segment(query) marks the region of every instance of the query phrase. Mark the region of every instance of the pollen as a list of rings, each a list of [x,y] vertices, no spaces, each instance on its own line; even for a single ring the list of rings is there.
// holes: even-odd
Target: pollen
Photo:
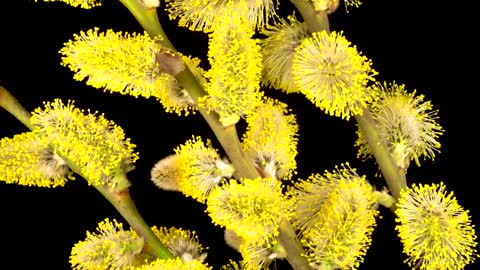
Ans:
[[[237,262],[230,259],[228,264],[222,266],[221,269],[222,270],[244,270],[244,264],[242,263]]]
[[[167,0],[167,10],[171,19],[178,19],[178,26],[187,27],[193,31],[197,31],[210,32],[223,23],[221,17],[227,17],[238,16],[239,11],[247,19],[250,28],[261,28],[267,25],[269,19],[275,16],[275,9],[278,4],[278,0],[212,0]]]
[[[207,255],[206,250],[199,242],[198,237],[194,231],[187,230],[179,228],[172,227],[168,228],[164,227],[157,227],[153,226],[152,230],[162,243],[164,243],[167,247],[173,254],[179,258],[181,258],[184,263],[188,261],[195,260],[202,262],[205,260]]]
[[[477,244],[475,232],[468,211],[463,209],[458,203],[452,192],[448,193],[444,183],[429,185],[413,184],[411,188],[402,190],[397,205],[396,213],[398,217],[396,229],[403,244],[403,251],[410,257],[405,261],[414,269],[425,270],[429,269],[448,270],[453,269],[458,270],[463,269],[468,264],[473,262],[478,255],[474,252]]]
[[[187,91],[175,78],[166,74],[161,74],[162,78],[168,87],[160,88],[155,89],[152,95],[156,97],[160,102],[163,106],[167,112],[175,112],[180,116],[184,115],[186,116],[190,114],[196,112],[196,104]],[[194,76],[203,86],[206,82],[204,76],[205,72],[200,66],[200,59],[186,56],[182,56],[182,60],[184,63],[190,70]]]
[[[420,158],[434,158],[440,147],[438,140],[439,136],[443,134],[443,129],[436,121],[438,118],[438,111],[434,110],[430,102],[424,100],[424,95],[416,95],[415,91],[408,93],[403,85],[399,85],[395,83],[387,83],[381,84],[377,83],[374,87],[378,89],[380,99],[372,105],[371,111],[380,137],[382,138],[399,168],[404,171],[408,168],[411,160],[414,160],[418,167],[420,164]],[[359,148],[359,157],[369,158],[373,155],[360,129],[357,133],[359,137],[356,143]]]
[[[295,53],[295,50],[308,35],[306,24],[300,22],[293,16],[289,16],[288,20],[280,19],[278,23],[263,32],[267,37],[261,42],[263,59],[262,81],[262,85],[272,87],[288,93],[293,93],[298,92],[298,90],[294,83],[292,75],[292,64]]]
[[[273,237],[277,236],[279,232],[278,230],[281,219],[290,219],[292,205],[284,196],[281,191],[280,182],[271,179],[259,178],[254,180],[249,179],[235,180],[231,180],[227,183],[221,186],[214,188],[207,201],[207,211],[213,223],[224,227],[231,230],[246,242],[251,243],[261,244],[269,243]]]
[[[98,224],[96,233],[87,232],[87,236],[85,240],[76,243],[71,252],[70,261],[73,269],[81,270],[100,269],[126,269],[132,266],[136,258],[141,252],[144,247],[144,240],[140,237],[132,230],[124,230],[122,224],[114,220],[105,219]]]
[[[51,187],[64,186],[67,181],[75,178],[63,159],[50,150],[48,144],[44,142],[32,132],[25,132],[27,133],[18,134],[11,138],[2,138],[0,141],[0,180],[10,184],[15,184],[28,186],[45,187]]]
[[[234,168],[227,160],[221,159],[216,149],[213,148],[210,141],[204,143],[200,137],[195,137],[175,149],[177,156],[175,163],[176,167],[176,177],[178,177],[178,183],[180,191],[186,195],[191,197],[200,202],[204,203],[212,189],[220,183],[225,178],[233,176]]]
[[[205,89],[208,94],[199,101],[201,106],[218,113],[220,117],[220,121],[225,127],[234,124],[242,117],[254,111],[261,103],[262,94],[260,91],[261,65],[262,58],[258,41],[252,39],[253,31],[247,28],[243,18],[239,17],[226,18],[223,26],[218,28],[211,34],[209,44],[208,57],[212,68],[206,72],[205,76],[207,80]]]
[[[295,209],[294,224],[301,232],[301,242],[307,248],[306,255],[310,263],[318,269],[355,269],[362,261],[371,242],[371,235],[376,223],[375,218],[378,214],[375,194],[372,187],[365,178],[358,175],[347,163],[333,172],[326,171],[324,175],[314,174],[308,180],[299,182],[290,193],[296,205]]]
[[[160,269],[165,270],[180,270],[178,269],[186,270],[211,270],[212,267],[195,260],[184,262],[179,258],[173,259],[158,259],[151,263],[135,268],[137,270],[156,270]]]
[[[59,153],[77,166],[81,175],[85,177],[89,184],[96,185],[101,185],[105,184],[115,187],[119,184],[114,179],[116,175],[125,173],[130,170],[132,165],[138,158],[138,154],[133,151],[135,145],[131,143],[129,139],[125,137],[123,129],[108,120],[101,114],[85,111],[74,107],[74,102],[70,101],[65,104],[59,99],[56,99],[52,102],[45,102],[45,109],[39,108],[34,111],[31,121],[36,128],[34,132],[44,143],[52,144]]]
[[[263,105],[259,106],[257,110],[246,118],[248,126],[242,141],[242,145],[246,153],[254,162],[258,170],[263,173],[264,178],[268,176],[285,179],[289,179],[296,168],[296,163],[295,158],[297,154],[298,128],[295,116],[287,108],[286,104],[280,102],[270,98],[266,98]]]
[[[275,259],[282,259],[286,257],[286,253],[282,246],[278,244],[277,240],[272,240],[271,243],[266,244],[262,245],[247,242],[240,245],[239,251],[242,256],[242,263],[243,269],[270,269],[269,265],[270,266]]]
[[[74,39],[66,43],[60,51],[62,58],[62,65],[75,72],[74,79],[81,81],[86,80],[86,84],[95,88],[103,89],[108,92],[147,98],[154,97],[159,100],[168,112],[176,112],[180,115],[183,113],[188,114],[193,108],[193,101],[172,75],[166,72],[173,69],[178,70],[177,62],[182,63],[180,56],[172,58],[170,62],[161,57],[167,51],[156,40],[149,37],[147,33],[139,34],[131,34],[111,31],[101,32],[97,28],[74,35]],[[189,62],[194,69],[198,61],[191,59]]]
[[[357,51],[356,47],[351,45],[341,33],[333,32],[329,34],[325,31],[313,33],[311,37],[304,39],[297,48],[293,61],[292,73],[294,81],[300,92],[304,94],[311,102],[331,116],[337,116],[348,120],[351,116],[362,113],[367,104],[376,100],[378,95],[371,89],[366,87],[368,82],[375,81],[373,76],[377,74],[372,68],[372,62]]]

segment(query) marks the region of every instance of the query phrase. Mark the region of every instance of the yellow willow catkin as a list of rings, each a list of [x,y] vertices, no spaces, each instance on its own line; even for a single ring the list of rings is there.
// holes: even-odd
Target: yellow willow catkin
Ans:
[[[206,144],[202,141],[201,137],[195,137],[174,149],[176,156],[173,164],[175,173],[175,177],[178,185],[179,190],[187,196],[189,196],[202,203],[206,201],[208,196],[212,189],[220,183],[224,178],[228,178],[232,176],[234,172],[234,168],[228,161],[221,159],[216,149],[212,147],[211,142],[207,140]]]
[[[155,164],[151,170],[151,179],[154,184],[158,187],[164,190],[173,191],[181,191],[180,184],[181,179],[180,168],[178,163],[180,156],[175,154],[163,158]]]
[[[69,168],[61,157],[51,151],[47,143],[43,141],[32,132],[25,132],[27,133],[18,134],[11,138],[2,138],[0,141],[0,181],[21,185],[43,187],[51,187],[64,186],[67,181],[74,178]]]
[[[200,105],[205,107],[218,113],[220,117],[220,121],[225,127],[234,124],[242,117],[254,111],[261,103],[260,81],[261,75],[261,59],[260,47],[257,41],[252,39],[253,31],[249,29],[240,13],[236,16],[224,18],[224,24],[216,29],[210,36],[208,56],[211,65],[211,69],[207,71],[205,75],[208,81],[205,86],[205,88],[208,94],[200,100]]]
[[[239,251],[242,256],[242,269],[246,270],[269,269],[270,264],[276,259],[281,259],[285,258],[287,254],[284,249],[280,246],[276,240],[272,240],[271,242],[266,244],[252,243],[247,242],[240,244]]]
[[[135,268],[135,270],[177,270],[181,269],[182,270],[211,270],[213,268],[199,261],[193,260],[188,261],[184,262],[179,258],[174,259],[158,259],[151,263],[140,267]]]
[[[194,103],[185,90],[169,72],[178,72],[182,67],[182,60],[187,64],[200,81],[204,80],[202,76],[203,72],[198,66],[201,60],[184,56],[180,57],[162,46],[147,34],[130,34],[108,30],[102,33],[97,27],[74,35],[74,39],[66,43],[60,51],[62,58],[62,64],[75,72],[74,79],[81,81],[85,79],[87,85],[107,91],[136,97],[141,96],[146,98],[155,97],[161,102],[167,112],[175,112],[180,115],[187,114],[194,109]],[[176,63],[171,65],[168,63]]]
[[[178,19],[179,26],[186,27],[193,31],[198,31],[209,32],[213,31],[224,22],[223,18],[235,16],[239,9],[246,7],[245,17],[250,28],[255,28],[259,29],[267,25],[269,19],[275,16],[275,9],[278,4],[278,0],[167,0],[167,9],[170,19]]]
[[[192,260],[196,260],[202,262],[204,262],[207,256],[206,252],[207,248],[203,247],[200,243],[196,234],[195,231],[186,230],[181,228],[169,227],[171,228],[163,227],[159,227],[153,226],[152,230],[162,243],[164,243],[171,252],[176,256],[182,259],[183,263]]]
[[[298,88],[295,86],[292,74],[292,62],[295,54],[295,50],[308,35],[306,23],[299,22],[294,16],[289,16],[288,20],[280,19],[278,23],[263,31],[263,32],[267,37],[261,41],[263,59],[262,80],[262,86],[269,86],[287,93],[294,93],[298,92]]]
[[[294,219],[294,223],[301,231],[301,242],[307,248],[306,256],[311,264],[317,269],[355,269],[362,261],[371,242],[371,235],[376,223],[375,218],[378,214],[377,208],[377,202],[374,190],[364,177],[360,177],[347,163],[332,173],[327,171],[324,175],[313,175],[308,180],[297,183],[294,190],[290,191],[296,205]]]
[[[60,153],[64,157],[77,166],[81,173],[91,185],[100,185],[107,184],[114,189],[118,184],[121,189],[130,183],[118,183],[115,179],[116,175],[123,174],[132,169],[132,165],[138,158],[138,154],[133,151],[135,145],[131,143],[129,139],[125,137],[123,129],[116,125],[111,121],[106,119],[103,115],[82,110],[74,107],[74,101],[68,101],[65,105],[60,99],[56,99],[52,102],[45,102],[45,108],[38,108],[33,112],[31,120],[32,124],[35,128],[34,133],[45,142],[53,145],[54,149]]]
[[[291,216],[292,204],[282,193],[280,183],[274,179],[262,178],[253,179],[231,180],[223,185],[215,187],[210,194],[207,203],[207,211],[212,220],[212,222],[232,231],[247,242],[259,244],[269,243],[279,233],[278,228],[282,219],[289,219]]]
[[[413,269],[424,270],[436,269],[441,270],[460,270],[475,260],[478,255],[474,249],[477,245],[475,231],[467,210],[463,209],[458,203],[452,192],[447,193],[444,183],[430,185],[414,184],[410,187],[401,191],[396,210],[398,224],[396,229],[403,244],[403,250],[409,257],[406,261]]]
[[[371,112],[379,135],[386,144],[396,163],[399,168],[404,171],[408,168],[411,160],[414,160],[418,167],[420,164],[420,158],[434,158],[440,147],[440,143],[437,138],[443,134],[443,129],[436,121],[438,111],[432,109],[432,104],[428,101],[424,101],[424,95],[416,95],[415,91],[408,93],[403,85],[399,85],[394,82],[382,84],[378,83],[374,86],[379,94],[380,99],[372,105]],[[359,148],[358,157],[372,157],[373,155],[360,129],[357,131],[358,137],[356,144]]]
[[[263,104],[259,106],[255,112],[247,116],[246,121],[248,125],[247,130],[243,137],[242,144],[243,148],[248,156],[253,160],[256,166],[265,177],[275,177],[285,179],[290,179],[292,174],[295,173],[296,165],[298,127],[295,116],[288,110],[286,104],[270,98],[265,98]]]
[[[348,120],[351,116],[362,113],[365,106],[378,98],[378,94],[370,88],[366,87],[368,82],[374,81],[373,76],[377,74],[371,67],[372,64],[370,60],[360,54],[357,50],[341,33],[333,32],[329,34],[325,31],[313,33],[311,37],[306,38],[302,41],[301,45],[297,47],[293,61],[292,72],[294,81],[300,92],[304,94],[312,103],[330,115],[340,117]]]
[[[92,269],[105,270],[109,269],[116,270],[126,269],[134,264],[136,258],[140,253],[144,247],[144,240],[140,237],[132,230],[124,230],[123,225],[115,220],[111,221],[107,218],[98,224],[96,233],[87,232],[86,239],[75,244],[71,251],[70,262],[73,269],[80,270],[90,270]]]

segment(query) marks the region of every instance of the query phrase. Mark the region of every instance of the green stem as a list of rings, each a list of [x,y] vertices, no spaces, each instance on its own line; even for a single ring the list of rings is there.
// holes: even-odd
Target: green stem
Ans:
[[[213,112],[209,112],[203,108],[198,108],[199,112],[204,118],[221,144],[236,170],[235,175],[237,177],[254,179],[260,176],[253,164],[245,155],[241,147],[238,136],[234,127],[224,127],[219,121],[218,115]],[[119,0],[125,5],[144,28],[150,36],[155,37],[161,36],[163,44],[172,50],[176,51],[163,30],[159,22],[155,9],[147,9],[140,4],[138,0]],[[176,80],[185,88],[189,95],[197,105],[199,99],[207,94],[188,67],[185,67],[184,70],[175,76]]]
[[[159,258],[164,259],[169,259],[175,257],[157,237],[144,220],[138,211],[131,197],[128,189],[124,189],[120,191],[113,191],[105,186],[94,186],[118,211],[135,231],[139,236],[143,238],[149,247],[149,251]],[[127,177],[124,175],[120,175],[116,177]]]
[[[206,110],[202,108],[198,108],[199,111],[209,125],[231,161],[236,170],[234,177],[254,179],[260,176],[253,164],[246,156],[241,146],[235,126],[224,127],[220,122],[217,114]],[[288,253],[287,259],[292,266],[297,270],[310,269],[306,260],[300,255],[304,252],[290,224],[285,223],[280,230],[280,238]],[[161,27],[157,17],[153,21],[152,13],[136,4],[136,0],[119,0],[128,8],[139,21],[150,36],[162,36],[162,40],[167,42],[169,48],[175,50]],[[177,80],[186,90],[197,105],[199,99],[207,94],[187,66],[184,70],[175,76]],[[148,21],[151,25],[146,25]]]
[[[136,231],[139,236],[143,237],[148,246],[151,248],[153,254],[160,258],[166,259],[170,258],[174,258],[174,255],[163,245],[150,228],[139,213],[133,201],[130,196],[128,189],[129,182],[125,175],[117,175],[116,183],[120,183],[121,186],[118,186],[114,188],[109,188],[105,186],[94,186],[118,211],[127,221],[132,228]],[[0,86],[0,106],[4,108],[11,113],[26,126],[32,131],[34,128],[30,121],[31,115],[6,89]],[[70,169],[88,181],[86,176],[82,174],[81,168],[65,157],[58,151],[55,152],[66,162]],[[53,149],[53,145],[49,146]]]
[[[278,240],[285,250],[287,254],[286,258],[290,265],[296,270],[306,270],[311,269],[307,261],[302,255],[304,252],[302,245],[299,242],[296,236],[295,232],[290,223],[284,220],[280,225],[279,232]]]
[[[325,31],[330,32],[329,26],[328,15],[326,11],[316,11],[311,1],[299,0],[289,0],[297,9],[300,13],[304,21],[307,25],[307,28],[310,33]]]
[[[94,185],[92,186],[103,195],[125,219],[138,235],[143,238],[148,246],[147,250],[156,257],[163,259],[167,259],[175,257],[161,241],[157,237],[142,217],[130,195],[128,187],[130,183],[125,174],[120,174],[115,176],[114,182],[120,184],[114,187],[110,187],[106,185]],[[81,168],[57,151],[57,153],[67,164],[72,170],[83,178],[88,182],[88,178],[83,174]]]
[[[254,179],[260,176],[253,164],[246,156],[242,148],[234,125],[226,127],[224,127],[218,119],[218,115],[212,112],[208,112],[206,109],[198,107],[198,110],[212,130],[235,168],[235,177],[240,178],[245,178]],[[176,76],[177,81],[187,90],[191,98],[198,104],[198,99],[206,95],[206,93],[201,86],[198,81],[193,75],[190,70],[187,68]]]
[[[31,130],[34,128],[30,122],[31,114],[12,96],[4,87],[0,86],[0,107],[2,107],[6,110],[16,118],[28,128]]]
[[[398,199],[401,189],[407,187],[405,176],[395,164],[389,152],[379,137],[374,123],[369,110],[365,108],[363,115],[359,115],[355,116],[356,119],[360,128],[367,139],[368,143],[374,154],[376,160],[394,198]],[[299,0],[289,0],[294,4],[301,14],[308,26],[309,31],[312,32],[320,30],[328,30],[328,17],[326,12],[318,12],[314,11],[313,5],[307,1]]]
[[[377,132],[375,124],[370,112],[368,109],[365,108],[362,115],[356,115],[355,118],[373,153],[377,163],[379,165],[380,169],[395,200],[399,199],[400,191],[407,186],[405,175],[403,174],[395,163],[390,153],[379,136]]]
[[[253,164],[248,158],[245,153],[239,141],[235,125],[232,125],[225,128],[223,132],[218,133],[217,137],[219,140],[223,148],[228,154],[229,158],[236,169],[234,176],[237,178],[243,178],[254,179],[260,176],[259,172],[258,172]]]
[[[170,41],[166,37],[166,35],[159,21],[158,20],[157,13],[155,8],[146,8],[141,4],[139,0],[119,0],[131,13],[136,19],[148,34],[153,37],[160,37],[165,38],[160,41],[163,45],[171,49],[175,49],[174,48]]]
[[[280,231],[279,240],[287,252],[287,259],[294,269],[311,269],[306,259],[300,255],[304,253],[303,248],[298,239],[291,225],[286,222],[281,225]],[[290,0],[295,6],[300,13],[307,25],[307,28],[310,33],[325,31],[330,34],[328,15],[326,11],[315,11],[312,2],[301,0]]]

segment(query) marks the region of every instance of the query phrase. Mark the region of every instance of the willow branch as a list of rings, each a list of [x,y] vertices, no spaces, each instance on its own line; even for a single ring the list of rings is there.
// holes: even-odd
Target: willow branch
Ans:
[[[30,121],[31,114],[2,86],[0,86],[0,107],[2,107],[6,110],[16,118],[28,128],[32,131],[33,127]]]
[[[133,201],[130,196],[128,188],[129,182],[125,175],[117,175],[116,183],[120,183],[121,186],[114,188],[109,188],[105,186],[94,186],[118,211],[127,221],[132,228],[136,231],[139,236],[143,237],[148,246],[151,248],[151,252],[158,257],[163,259],[174,258],[174,256],[158,238],[146,223],[138,211]],[[31,130],[33,131],[34,127],[30,121],[31,115],[4,87],[0,86],[0,106],[4,108]],[[81,168],[64,156],[57,150],[54,152],[61,157],[66,163],[70,169],[88,181],[86,176],[81,172]],[[53,150],[54,146],[49,145]]]
[[[368,109],[365,108],[362,115],[356,115],[355,118],[373,153],[377,163],[379,166],[383,176],[385,179],[393,197],[397,200],[399,197],[401,189],[405,188],[407,186],[405,174],[403,174],[395,163],[390,153],[379,136],[374,122],[370,112]]]
[[[310,33],[325,31],[330,32],[329,25],[328,16],[327,11],[316,11],[311,1],[299,0],[289,0],[295,6],[302,16],[302,17],[307,25],[307,28]]]
[[[105,186],[94,186],[116,209],[120,213],[139,236],[143,238],[149,247],[149,251],[159,258],[164,259],[174,258],[175,257],[158,238],[150,228],[138,211],[134,202],[131,197],[128,189],[124,189],[120,191],[113,191]],[[119,175],[116,177],[127,177],[124,175]]]
[[[225,127],[219,122],[219,118],[217,114],[213,112],[209,112],[203,108],[197,108],[210,127],[219,141],[236,170],[235,177],[255,179],[260,176],[253,164],[245,155],[241,147],[238,136],[234,127]],[[131,11],[134,16],[144,28],[150,36],[155,37],[161,36],[161,43],[165,46],[176,51],[163,30],[159,22],[155,9],[148,9],[139,4],[139,0],[119,0]],[[187,66],[184,70],[175,76],[176,80],[185,88],[191,98],[198,104],[198,99],[207,94]]]
[[[363,115],[356,115],[355,118],[363,134],[364,134],[377,162],[390,190],[395,200],[399,197],[401,189],[407,187],[405,176],[396,165],[389,152],[379,137],[374,123],[369,110],[365,108]],[[306,2],[301,0],[290,0],[297,8],[301,14],[308,26],[309,31],[320,29],[327,30],[329,28],[324,24],[328,24],[328,18],[326,12],[315,12],[312,4]]]
[[[140,24],[145,31],[152,37],[164,37],[165,39],[160,41],[163,45],[171,49],[175,49],[174,48],[170,41],[166,37],[166,35],[160,23],[159,24],[156,8],[146,8],[141,4],[139,0],[119,0],[130,12]]]
[[[298,239],[294,230],[289,222],[283,220],[280,225],[279,232],[278,240],[285,250],[287,254],[286,258],[290,265],[296,270],[306,270],[311,269],[306,258],[301,256],[304,252],[303,248]]]
[[[217,114],[213,112],[209,112],[203,108],[197,108],[211,128],[236,170],[235,177],[240,178],[245,178],[254,179],[260,176],[253,164],[246,156],[242,148],[234,125],[225,127],[219,122],[219,118]],[[282,240],[282,244],[289,253],[287,259],[292,266],[298,270],[310,269],[306,260],[300,255],[304,252],[299,242],[294,233],[290,224],[284,223],[279,236]],[[192,99],[198,104],[198,99],[207,94],[187,66],[184,70],[175,76],[177,80],[186,90]],[[133,15],[138,19],[142,20],[139,23],[147,22],[146,18],[152,14],[151,11],[139,9],[139,5],[131,2],[136,2],[136,0],[120,0],[128,9],[137,12]],[[152,22],[153,26],[144,27],[151,37],[162,36],[162,39],[169,48],[175,50],[164,33],[156,17],[157,22]]]

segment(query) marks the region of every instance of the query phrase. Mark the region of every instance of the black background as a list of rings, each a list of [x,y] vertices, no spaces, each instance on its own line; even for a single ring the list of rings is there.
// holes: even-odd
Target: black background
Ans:
[[[149,225],[175,226],[196,231],[201,242],[209,248],[208,261],[216,270],[230,258],[239,259],[238,254],[223,243],[222,229],[211,224],[203,206],[180,194],[159,190],[150,182],[150,168],[161,158],[173,152],[173,148],[195,135],[211,138],[215,146],[219,147],[207,125],[200,115],[181,117],[166,113],[156,100],[105,93],[73,80],[71,71],[61,66],[58,51],[75,33],[95,27],[117,31],[142,32],[141,28],[125,7],[117,1],[103,1],[103,6],[90,10],[76,9],[62,3],[35,3],[31,0],[2,0],[0,7],[0,84],[5,87],[30,111],[55,98],[74,99],[77,107],[100,111],[120,126],[137,146],[140,157],[135,170],[129,173],[132,197]],[[446,131],[440,139],[442,150],[433,161],[427,160],[419,167],[412,165],[407,175],[409,183],[437,183],[442,180],[456,196],[460,204],[471,212],[473,224],[480,224],[480,208],[475,200],[478,178],[478,142],[476,138],[477,116],[478,67],[473,16],[469,14],[470,4],[449,4],[445,1],[380,1],[368,0],[359,8],[350,8],[348,15],[342,7],[330,17],[331,30],[341,31],[365,55],[373,60],[373,66],[379,73],[377,80],[395,81],[426,96],[439,111],[440,123]],[[77,178],[62,188],[50,189],[10,185],[0,182],[0,195],[1,269],[71,269],[68,260],[71,248],[76,242],[85,238],[87,230],[93,231],[99,221],[109,216],[123,222],[122,218],[104,198],[81,178]],[[355,136],[356,129],[354,120],[347,121],[327,116],[301,95],[288,95],[265,88],[266,94],[287,103],[297,116],[300,128],[297,162],[299,178],[305,178],[312,173],[321,173],[347,161],[379,188],[385,185],[383,180],[374,176],[376,168],[372,160],[363,162],[356,159]],[[387,210],[381,209],[382,216],[373,235],[373,243],[359,269],[410,269],[402,262],[406,257],[401,252],[401,245],[394,229],[394,216]],[[204,67],[208,67],[206,56],[207,36],[176,27],[174,22],[168,20],[167,14],[159,9],[159,16],[168,36],[179,51],[202,59]],[[19,122],[5,111],[0,111],[0,137],[9,137],[28,130]],[[289,14],[292,7],[288,1],[281,1],[281,14]],[[279,262],[277,269],[289,269],[289,265]],[[480,263],[468,265],[465,269],[478,269]],[[242,131],[245,125],[241,122],[237,128]]]

